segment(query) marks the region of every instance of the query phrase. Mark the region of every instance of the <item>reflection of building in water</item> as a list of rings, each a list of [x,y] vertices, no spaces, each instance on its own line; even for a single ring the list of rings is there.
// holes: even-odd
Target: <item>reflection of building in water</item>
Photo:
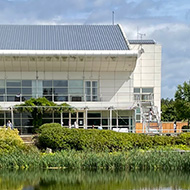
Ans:
[[[16,105],[20,101],[28,100],[32,97],[36,98],[40,97],[44,97],[59,104],[65,102],[77,108],[77,113],[63,113],[62,117],[57,113],[50,113],[44,114],[43,123],[52,122],[56,122],[61,123],[61,117],[65,126],[74,125],[75,120],[80,127],[102,126],[104,128],[128,128],[130,132],[135,130],[135,122],[143,122],[143,110],[152,106],[156,107],[159,115],[160,111],[161,60],[161,46],[157,44],[152,40],[127,40],[121,26],[117,25],[73,25],[49,26],[45,25],[33,26],[10,26],[1,25],[0,28],[1,41],[0,46],[0,67],[1,71],[0,80],[0,105],[5,111],[1,111],[0,116],[0,125],[4,124],[5,120],[11,119],[10,113],[6,111],[8,107]],[[18,113],[14,112],[14,126],[20,128],[21,126],[27,128],[32,126],[32,118],[30,113]],[[13,42],[8,43],[8,40]]]

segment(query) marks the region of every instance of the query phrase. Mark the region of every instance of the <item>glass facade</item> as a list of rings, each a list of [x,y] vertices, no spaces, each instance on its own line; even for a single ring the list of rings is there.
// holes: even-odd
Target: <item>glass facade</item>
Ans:
[[[7,102],[14,101],[24,101],[29,99],[32,97],[36,98],[41,97],[45,97],[50,101],[99,101],[99,96],[98,81],[94,81],[74,80],[0,80],[0,101],[9,101]]]
[[[62,116],[64,117],[62,117],[60,113],[53,112],[51,113],[44,113],[42,119],[42,124],[49,123],[60,123],[61,125],[61,119],[62,118],[63,126],[67,126],[71,125],[71,127],[74,127],[74,122],[78,120],[78,125],[83,128],[85,124],[85,111],[81,111],[77,113],[72,113],[64,112]],[[87,114],[87,124],[88,128],[92,128],[92,124],[96,128],[101,125],[104,129],[108,129],[109,128],[110,120],[110,111],[106,110],[108,111],[88,111]],[[20,132],[20,134],[30,133],[31,130],[32,132],[33,120],[31,113],[22,113],[14,112],[14,122],[10,121],[14,124],[14,128],[17,128]],[[130,116],[130,112],[122,110],[113,110],[112,113],[112,127],[125,127],[130,128],[133,124],[131,120],[132,116]],[[9,112],[0,112],[0,126],[6,125],[7,121],[12,119],[11,118],[11,113]]]

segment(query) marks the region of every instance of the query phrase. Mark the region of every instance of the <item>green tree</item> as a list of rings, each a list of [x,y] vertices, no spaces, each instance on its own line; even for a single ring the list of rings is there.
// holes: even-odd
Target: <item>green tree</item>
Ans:
[[[188,120],[188,125],[189,127],[190,115],[190,79],[188,82],[184,82],[183,85],[178,85],[177,90],[175,94],[175,105],[176,111],[178,116],[184,120]]]
[[[162,98],[161,101],[161,112],[162,110],[161,119],[163,121],[174,121],[177,120],[175,121],[179,120],[177,121],[181,120],[177,115],[175,107],[175,101],[172,99],[167,98],[167,99]]]
[[[65,103],[61,104],[62,105],[57,105],[57,104],[48,100],[44,97],[42,97],[35,99],[36,98],[32,98],[26,101],[24,102],[26,103],[20,104],[15,106],[15,109],[19,112],[23,113],[24,112],[30,112],[32,116],[33,119],[32,124],[34,127],[34,132],[43,124],[42,122],[42,118],[44,113],[49,113],[56,112],[60,113],[65,111],[72,112],[74,111],[74,107],[73,109],[69,104]]]

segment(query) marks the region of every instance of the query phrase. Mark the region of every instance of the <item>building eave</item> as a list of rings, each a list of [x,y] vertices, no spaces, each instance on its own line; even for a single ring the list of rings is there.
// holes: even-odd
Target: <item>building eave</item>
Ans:
[[[0,56],[123,56],[138,57],[139,53],[137,50],[0,50]]]

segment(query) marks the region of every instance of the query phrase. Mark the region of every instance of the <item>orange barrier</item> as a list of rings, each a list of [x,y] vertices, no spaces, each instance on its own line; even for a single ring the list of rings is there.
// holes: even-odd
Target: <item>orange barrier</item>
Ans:
[[[174,126],[173,128],[174,122],[162,122],[162,133],[174,133]],[[176,122],[177,126],[176,133],[178,133],[182,132],[182,126],[189,124],[186,122]],[[143,133],[143,124],[141,123],[136,123],[136,133]],[[149,124],[152,126],[150,127],[154,127],[154,123]]]

